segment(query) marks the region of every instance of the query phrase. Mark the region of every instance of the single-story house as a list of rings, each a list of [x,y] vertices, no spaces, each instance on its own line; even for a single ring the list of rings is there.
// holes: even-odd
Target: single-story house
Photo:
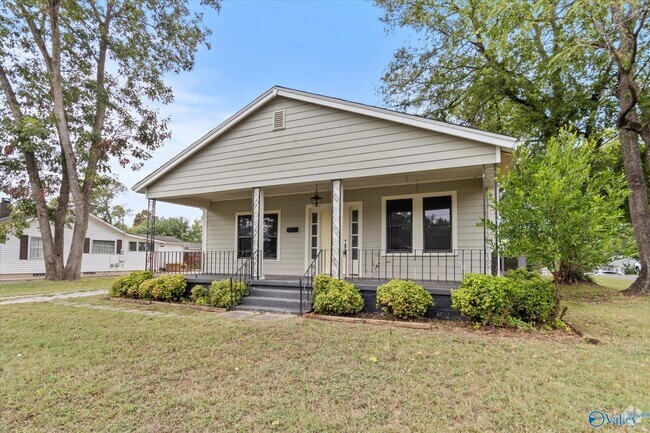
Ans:
[[[294,281],[319,272],[342,278],[369,281],[403,278],[427,282],[432,286],[457,283],[467,272],[497,273],[499,260],[493,260],[487,232],[478,224],[482,218],[496,218],[488,203],[488,194],[496,194],[495,170],[510,165],[517,140],[510,137],[335,98],[276,86],[270,89],[135,185],[134,189],[148,198],[203,209],[203,245],[201,264],[195,272],[211,275],[230,275],[250,267],[250,279],[260,285],[265,281]]]
[[[109,275],[145,269],[147,236],[128,233],[91,214],[89,220],[88,229],[85,242],[81,271],[83,276],[96,275]],[[37,219],[33,219],[20,237],[10,236],[5,243],[0,243],[0,280],[5,280],[42,277],[45,273],[41,235]],[[156,240],[155,250],[183,255],[186,243],[175,238],[159,236]],[[73,230],[66,228],[64,234],[64,260],[67,260]],[[5,216],[0,221],[9,217]]]

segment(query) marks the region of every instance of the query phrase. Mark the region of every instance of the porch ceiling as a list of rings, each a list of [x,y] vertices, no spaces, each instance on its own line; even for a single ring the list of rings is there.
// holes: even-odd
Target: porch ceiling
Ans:
[[[449,169],[393,175],[389,175],[343,179],[344,189],[347,190],[388,186],[450,181],[466,179],[482,179],[482,166],[477,166]],[[157,200],[177,204],[196,207],[208,207],[210,202],[238,199],[249,199],[252,195],[252,190],[247,188],[220,192],[195,194],[179,197],[157,197]],[[331,191],[331,182],[309,182],[307,183],[295,183],[268,187],[264,187],[264,193],[266,197],[296,194],[312,194],[318,186],[318,191]]]

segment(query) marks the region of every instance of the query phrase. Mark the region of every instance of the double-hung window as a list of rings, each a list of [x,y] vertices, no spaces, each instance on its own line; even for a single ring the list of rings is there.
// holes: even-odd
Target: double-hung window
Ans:
[[[276,213],[264,214],[264,225],[263,234],[264,240],[263,251],[264,259],[278,259],[278,234],[279,214]],[[252,215],[239,215],[237,219],[237,254],[238,258],[245,258],[251,256],[252,248]]]
[[[436,197],[427,197],[423,198],[423,218],[424,248],[425,251],[452,251],[452,200],[451,196],[438,196]]]
[[[30,242],[29,255],[30,259],[39,259],[43,258],[43,246],[41,237],[30,237]]]
[[[387,243],[386,248],[388,252],[409,252],[412,250],[413,230],[413,199],[406,199],[386,200],[386,215]]]

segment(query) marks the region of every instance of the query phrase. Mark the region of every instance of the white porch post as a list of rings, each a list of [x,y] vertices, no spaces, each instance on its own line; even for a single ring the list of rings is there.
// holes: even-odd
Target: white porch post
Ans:
[[[252,203],[252,232],[251,247],[253,275],[253,278],[258,279],[264,279],[263,268],[263,256],[264,234],[264,194],[262,188],[258,187],[253,188]]]
[[[331,214],[332,218],[331,243],[331,268],[332,276],[336,278],[341,278],[341,262],[343,255],[341,237],[342,239],[342,232],[343,210],[344,205],[343,196],[343,188],[342,181],[339,179],[332,181],[332,210]]]
[[[496,179],[496,169],[495,165],[483,165],[483,183],[484,205],[484,219],[496,222],[497,218],[496,212],[491,205],[491,200],[498,199],[498,193]],[[496,233],[491,234],[485,229],[484,230],[485,274],[499,274],[499,260],[493,260],[494,249],[492,247],[491,243],[495,241]],[[490,238],[491,235],[494,237]]]

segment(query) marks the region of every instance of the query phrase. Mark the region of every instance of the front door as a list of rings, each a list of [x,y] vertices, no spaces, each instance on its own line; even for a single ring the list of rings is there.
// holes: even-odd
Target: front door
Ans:
[[[361,236],[361,212],[360,205],[352,204],[346,207],[344,218],[344,252],[345,256],[344,267],[344,274],[348,276],[353,276],[360,277]]]
[[[345,203],[342,226],[342,242],[343,254],[341,262],[341,273],[345,276],[361,276],[361,268],[360,264],[362,253],[362,225],[361,202]],[[331,208],[327,203],[320,207],[316,208],[309,206],[307,213],[308,228],[307,233],[307,254],[306,267],[316,257],[320,250],[324,250],[320,263],[320,272],[329,273],[331,268],[331,238],[332,234],[331,217]]]

